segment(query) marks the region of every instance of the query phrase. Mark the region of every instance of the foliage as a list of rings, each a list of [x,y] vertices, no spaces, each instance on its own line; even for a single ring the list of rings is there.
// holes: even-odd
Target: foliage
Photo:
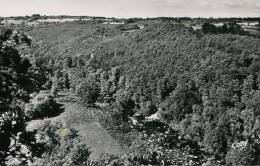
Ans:
[[[99,96],[100,90],[99,91],[99,86],[97,81],[92,79],[89,79],[79,85],[78,89],[76,90],[77,92],[77,94],[80,98],[82,104],[89,105],[93,105],[95,103]]]
[[[132,161],[136,161],[140,164],[145,164],[145,165],[149,164],[154,165],[183,165],[183,163],[190,165],[200,165],[206,161],[206,157],[209,157],[200,148],[195,142],[188,140],[182,138],[178,136],[180,135],[174,131],[167,126],[162,124],[160,125],[156,124],[159,123],[155,121],[153,122],[144,122],[148,124],[143,124],[144,128],[141,136],[134,141],[129,150],[129,156]],[[155,123],[154,125],[151,123]]]
[[[99,118],[99,120],[102,126],[109,130],[114,130],[120,132],[126,132],[130,130],[130,125],[128,122],[128,116],[133,114],[132,110],[127,110],[117,104],[113,104],[115,105],[105,107],[102,109],[102,113]]]
[[[205,147],[205,151],[212,154],[215,161],[221,161],[221,164],[230,163],[240,163],[229,158],[233,155],[238,153],[230,151],[232,144],[237,141],[248,140],[250,145],[260,148],[258,144],[254,145],[259,139],[259,69],[260,43],[259,39],[247,36],[239,36],[245,32],[234,22],[218,29],[210,24],[204,24],[205,34],[198,33],[179,24],[175,25],[166,21],[147,21],[139,21],[147,27],[128,33],[121,31],[120,27],[107,25],[93,24],[89,23],[83,26],[76,24],[57,25],[51,28],[51,33],[46,33],[44,29],[51,27],[42,27],[32,32],[39,40],[48,35],[43,45],[37,51],[49,50],[45,55],[41,57],[43,62],[49,62],[51,56],[55,55],[53,72],[61,70],[64,57],[73,55],[72,60],[72,66],[65,65],[68,71],[70,85],[76,89],[81,101],[87,105],[97,102],[113,103],[111,107],[104,108],[103,124],[109,128],[121,129],[128,125],[129,117],[136,113],[142,113],[145,117],[157,112],[162,116],[161,120],[175,130],[179,131],[181,136],[188,140],[192,139]],[[82,66],[73,65],[79,56],[87,62]],[[139,145],[143,145],[148,149],[148,144],[140,141]],[[75,39],[75,33],[85,34]],[[86,41],[87,46],[81,45],[79,41]],[[69,46],[74,49],[64,51]],[[153,158],[150,152],[147,158]],[[77,28],[69,30],[72,26]],[[250,148],[247,152],[251,154]],[[77,51],[78,47],[82,48]]]
[[[39,158],[35,159],[33,164],[39,166],[43,166],[64,165],[86,165],[90,162],[88,160],[90,153],[90,152],[86,146],[86,145],[81,143],[78,135],[76,131],[73,129],[66,128],[61,122],[57,121],[58,122],[45,121],[43,125],[38,128],[37,131],[36,138],[38,143],[43,144],[44,148],[44,152],[41,158]]]
[[[202,30],[205,34],[209,33],[214,34],[223,34],[228,33],[232,34],[247,35],[247,34],[240,25],[239,25],[234,22],[230,23],[225,23],[220,27],[215,26],[214,24],[208,23],[204,23],[202,26]]]
[[[61,105],[55,102],[55,101],[52,96],[45,94],[42,92],[33,97],[30,101],[30,102],[25,105],[25,114],[27,118],[31,119],[35,119],[48,117],[57,116],[62,111],[60,107]]]
[[[19,51],[20,47],[27,47],[28,44],[30,44],[29,38],[24,35],[7,28],[1,26],[0,33],[0,132],[0,165],[4,165],[9,164],[11,160],[15,160],[21,164],[25,164],[31,160],[35,156],[39,156],[37,145],[33,136],[33,133],[25,132],[25,127],[26,119],[24,113],[24,107],[25,103],[29,101],[29,93],[37,90],[37,86],[38,82],[34,77],[38,74],[33,73],[36,72],[30,67],[32,66],[29,60],[23,55],[21,55]]]
[[[246,147],[242,149],[229,149],[231,150],[227,153],[226,158],[227,165],[255,165],[259,164],[258,160],[259,154],[259,149],[257,153],[257,151],[254,150],[257,150],[250,147]]]

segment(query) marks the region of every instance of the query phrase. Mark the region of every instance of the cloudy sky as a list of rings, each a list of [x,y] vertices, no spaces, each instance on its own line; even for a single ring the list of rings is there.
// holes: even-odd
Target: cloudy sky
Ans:
[[[71,15],[82,15],[118,17],[148,17],[171,16],[176,17],[180,16],[201,17],[249,17],[260,16],[260,0],[0,0],[0,16],[8,16],[29,15],[37,13],[48,15],[60,15],[64,14]]]

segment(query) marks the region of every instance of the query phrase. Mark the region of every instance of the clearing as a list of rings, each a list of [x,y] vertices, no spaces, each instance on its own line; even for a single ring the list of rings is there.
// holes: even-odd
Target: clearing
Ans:
[[[62,102],[64,108],[64,112],[58,116],[50,118],[45,118],[52,121],[60,121],[65,124],[69,128],[73,128],[77,130],[81,138],[82,143],[86,144],[91,150],[90,160],[96,161],[104,154],[108,154],[116,156],[121,156],[125,154],[126,148],[115,140],[108,132],[107,130],[102,127],[98,120],[98,115],[99,109],[91,108],[86,108],[76,103]],[[34,120],[29,122],[28,126],[35,124],[41,120]]]

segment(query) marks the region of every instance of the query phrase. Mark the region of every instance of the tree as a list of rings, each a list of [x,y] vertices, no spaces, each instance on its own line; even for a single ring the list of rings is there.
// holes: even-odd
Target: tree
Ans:
[[[29,101],[29,93],[32,89],[36,80],[34,80],[32,71],[27,70],[32,66],[27,59],[20,55],[18,48],[22,41],[13,39],[20,36],[17,34],[13,34],[11,30],[1,29],[0,40],[0,123],[0,165],[6,166],[8,158],[18,158],[21,160],[21,164],[25,165],[27,161],[31,159],[36,155],[41,155],[36,151],[32,151],[31,155],[26,154],[21,150],[21,146],[25,147],[29,147],[29,149],[34,149],[34,146],[38,146],[37,145],[34,138],[31,133],[25,131],[26,122],[27,120],[24,113],[24,107],[25,103]]]
[[[228,26],[225,22],[221,28],[220,32],[223,33],[227,33],[228,31]]]
[[[70,82],[68,73],[63,73],[63,87],[68,90],[70,89]]]
[[[205,34],[210,33],[216,34],[217,33],[217,29],[216,26],[210,23],[205,23],[202,25],[202,29]]]
[[[94,57],[83,67],[71,68],[69,74],[72,88],[76,87],[81,101],[87,105],[99,101],[116,102],[117,106],[107,108],[105,117],[111,126],[126,126],[130,116],[141,112],[147,115],[159,110],[163,118],[159,119],[180,132],[183,136],[196,140],[206,151],[218,156],[216,160],[224,161],[227,153],[235,140],[243,140],[256,137],[250,141],[257,143],[258,139],[257,123],[255,119],[259,114],[260,103],[259,96],[260,81],[259,74],[260,65],[259,39],[231,34],[243,34],[242,29],[234,23],[230,24],[231,19],[224,19],[225,24],[221,27],[216,27],[211,23],[203,24],[204,33],[199,37],[191,30],[182,26],[178,26],[165,22],[150,24],[140,33],[134,33],[130,35],[120,36],[122,27],[111,27],[103,29],[106,35],[117,36],[112,42],[107,42],[102,39],[90,42],[88,51],[93,49]],[[93,32],[88,35],[95,39],[97,35],[95,27]],[[120,76],[116,71],[112,72],[113,67],[120,67]],[[55,60],[62,59],[58,53],[54,54]],[[104,73],[99,76],[92,77],[100,70]],[[197,22],[208,21],[200,18]],[[75,40],[74,44],[78,46],[79,41]],[[57,44],[59,39],[52,38]],[[49,49],[48,54],[54,55]],[[216,35],[218,34],[230,34],[228,35]],[[70,55],[74,55],[72,50]],[[53,45],[46,40],[48,44]]]
[[[52,81],[51,94],[54,96],[56,96],[59,90],[60,92],[64,87],[64,81],[63,83],[64,79],[63,74],[61,71],[62,70],[56,70],[53,77],[52,76]]]
[[[72,66],[72,58],[71,57],[67,57],[64,62],[63,68],[66,69],[73,67]]]
[[[100,87],[97,83],[95,79],[88,79],[83,82],[77,87],[76,92],[79,97],[82,104],[85,105],[93,105],[96,101],[98,98],[100,94]]]
[[[51,58],[48,63],[48,64],[47,68],[51,70],[54,70],[55,64],[55,60],[52,58]]]
[[[234,22],[233,22],[229,24],[229,28],[228,29],[229,33],[234,34],[242,34],[244,32],[241,26],[237,24]]]

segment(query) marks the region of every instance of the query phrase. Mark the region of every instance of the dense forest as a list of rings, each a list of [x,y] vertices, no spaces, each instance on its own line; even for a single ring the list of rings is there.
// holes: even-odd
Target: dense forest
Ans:
[[[16,148],[13,154],[10,146],[12,139],[20,142],[13,145],[25,145],[30,152],[20,164],[31,162],[37,165],[109,165],[162,165],[202,165],[206,166],[219,165],[256,165],[260,163],[260,39],[248,35],[235,24],[225,24],[220,29],[206,22],[199,32],[182,24],[173,24],[171,20],[137,20],[121,25],[107,25],[101,24],[97,21],[81,21],[66,23],[42,25],[36,28],[17,27],[26,33],[14,33],[10,30],[2,31],[0,40],[1,52],[1,112],[2,116],[1,125],[1,144],[0,154],[4,155],[0,162],[7,165],[9,156],[20,158],[16,152],[22,148]],[[26,130],[26,121],[52,116],[62,110],[55,100],[61,92],[67,92],[77,96],[77,102],[87,108],[94,108],[99,110],[98,118],[102,126],[107,129],[116,140],[127,147],[127,153],[121,156],[104,155],[98,162],[89,160],[90,151],[77,134],[77,129],[63,124],[53,124],[50,120],[36,130]],[[39,91],[44,89],[49,93],[43,94]],[[26,57],[25,53],[31,56]]]

